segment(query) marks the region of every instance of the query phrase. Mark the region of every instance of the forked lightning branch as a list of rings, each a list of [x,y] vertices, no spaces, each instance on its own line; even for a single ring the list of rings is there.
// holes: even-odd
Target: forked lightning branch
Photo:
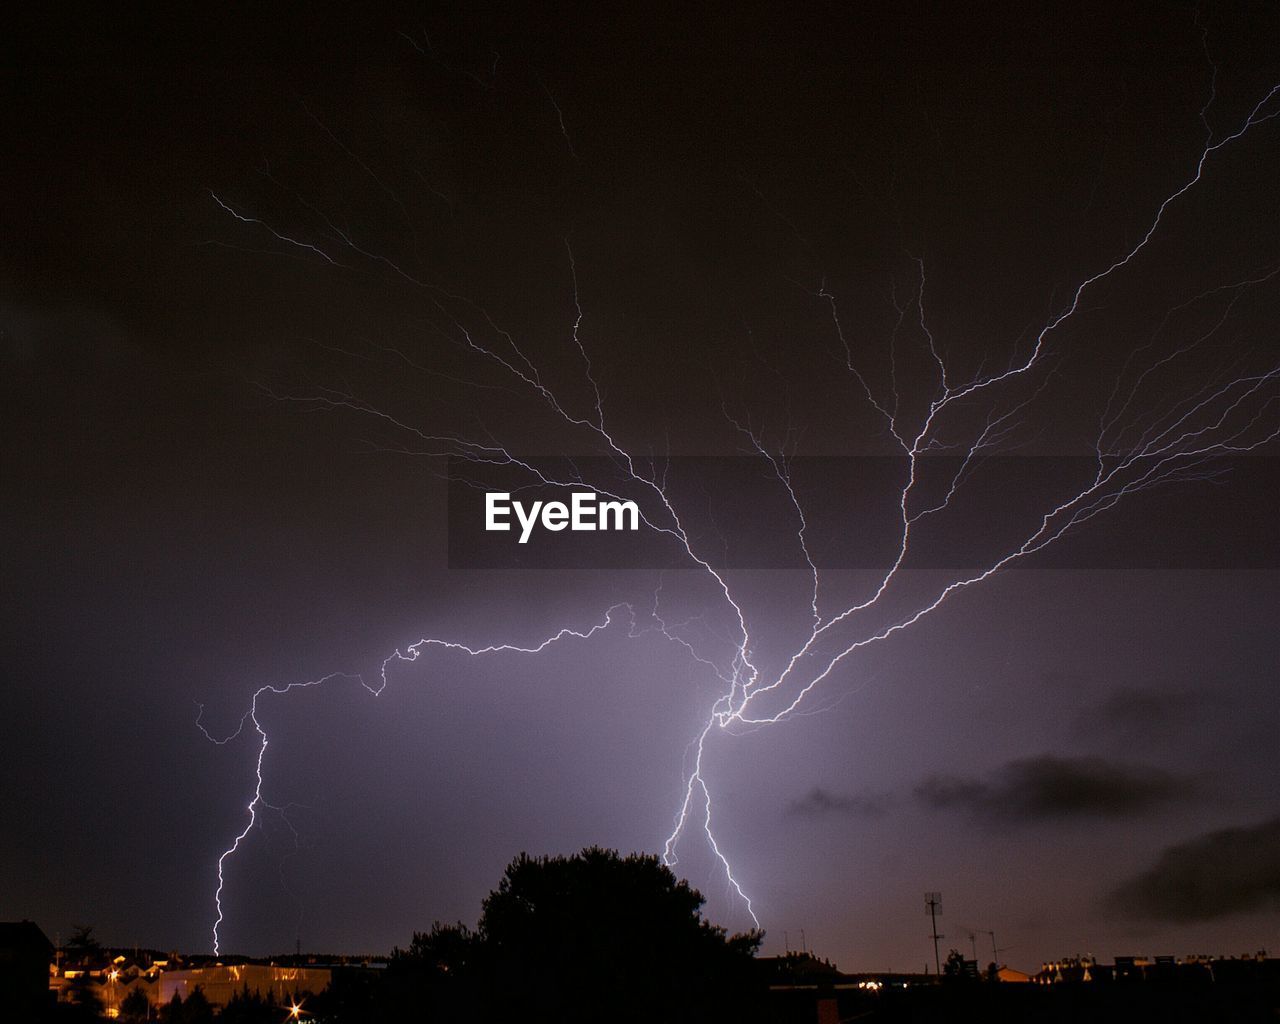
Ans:
[[[638,531],[640,522],[639,509],[633,500],[598,500],[599,496],[594,491],[574,491],[567,505],[560,501],[534,501],[527,505],[519,500],[512,500],[510,492],[487,492],[485,496],[485,530],[489,532],[510,532],[513,528],[512,515],[518,523],[520,528],[519,544],[527,543],[536,525],[553,532],[568,530],[575,532],[616,531]]]
[[[715,546],[704,549],[662,474],[609,423],[599,380],[578,329],[584,317],[573,253],[566,239],[574,314],[566,335],[582,361],[587,403],[579,409],[545,383],[542,373],[511,332],[478,303],[417,279],[389,259],[362,247],[326,217],[330,234],[301,239],[210,195],[235,220],[302,258],[344,268],[339,258],[389,269],[426,293],[446,335],[506,380],[505,386],[544,405],[548,420],[600,455],[646,508],[575,478],[557,481],[494,440],[431,433],[343,388],[309,385],[269,395],[313,408],[357,413],[404,436],[406,455],[458,457],[473,465],[519,469],[534,486],[559,488],[570,500],[520,502],[506,492],[485,493],[485,531],[514,533],[526,545],[537,526],[556,533],[647,529],[672,543],[682,562],[708,588],[727,630],[713,633],[707,651],[662,618],[663,578],[641,604],[619,601],[584,625],[559,625],[537,640],[462,642],[426,635],[389,653],[375,679],[344,673],[258,687],[231,735],[206,737],[221,745],[248,731],[256,737],[253,778],[240,827],[217,860],[212,949],[220,955],[227,870],[267,811],[287,817],[285,805],[268,802],[265,775],[269,737],[261,712],[270,700],[338,680],[355,681],[376,698],[386,690],[390,668],[416,662],[428,652],[476,657],[500,653],[537,654],[565,640],[587,640],[619,621],[630,620],[629,636],[654,635],[677,645],[720,683],[692,728],[672,825],[663,845],[663,863],[678,864],[677,848],[691,830],[699,832],[755,926],[760,921],[717,836],[706,754],[713,737],[745,735],[804,713],[815,691],[854,663],[858,655],[915,626],[950,601],[1030,558],[1133,494],[1172,483],[1214,480],[1216,459],[1270,451],[1280,439],[1280,421],[1275,417],[1280,360],[1248,361],[1231,356],[1206,377],[1193,362],[1226,327],[1239,297],[1280,278],[1280,264],[1243,275],[1214,275],[1203,291],[1171,308],[1112,377],[1091,417],[1088,466],[1027,515],[1007,544],[972,568],[908,585],[909,561],[934,521],[960,516],[952,501],[988,457],[1019,444],[1019,426],[1035,427],[1032,409],[1075,341],[1067,329],[1113,299],[1092,294],[1129,276],[1170,213],[1211,172],[1218,154],[1280,118],[1280,84],[1274,84],[1224,135],[1205,120],[1216,96],[1212,88],[1199,116],[1206,137],[1184,160],[1178,179],[1145,203],[1145,224],[1125,246],[1105,248],[1036,326],[992,355],[995,368],[968,376],[949,359],[946,338],[935,336],[927,306],[925,260],[915,257],[914,297],[905,305],[893,299],[899,320],[915,321],[922,357],[919,383],[898,366],[898,329],[886,338],[888,373],[873,377],[864,370],[865,352],[842,322],[836,294],[823,279],[811,297],[831,325],[819,340],[848,372],[843,386],[876,420],[878,443],[889,445],[901,468],[889,508],[897,540],[861,592],[832,592],[811,553],[807,507],[790,478],[791,436],[774,440],[722,407],[728,426],[763,463],[763,484],[791,505],[792,541],[811,617],[761,661],[755,617]],[[1209,309],[1207,332],[1167,346],[1162,332],[1169,321]],[[1165,394],[1156,385],[1158,372],[1179,373],[1186,386]],[[960,466],[931,458],[940,451],[958,452]],[[841,533],[860,529],[853,518],[832,523]]]

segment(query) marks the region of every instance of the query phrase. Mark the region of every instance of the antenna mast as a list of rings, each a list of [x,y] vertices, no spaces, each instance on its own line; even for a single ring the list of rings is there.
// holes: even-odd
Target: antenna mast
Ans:
[[[931,919],[933,944],[935,956],[935,966],[936,972],[940,977],[941,973],[938,944],[940,939],[946,937],[937,933],[936,920],[937,914],[941,912],[941,893],[935,891],[925,892],[925,902],[928,913]]]

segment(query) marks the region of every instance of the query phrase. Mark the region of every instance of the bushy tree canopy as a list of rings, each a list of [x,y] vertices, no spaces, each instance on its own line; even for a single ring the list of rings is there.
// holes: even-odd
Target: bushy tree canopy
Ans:
[[[430,932],[416,934],[408,949],[395,951],[388,977],[389,1017],[413,1008],[418,1014],[448,1016],[461,1012],[483,1019],[533,1019],[570,1022],[604,1019],[619,1021],[751,1020],[755,991],[752,958],[763,936],[756,932],[732,936],[700,917],[704,898],[652,855],[623,855],[595,847],[570,856],[531,858],[523,853],[509,864],[497,888],[486,898],[477,930],[437,923]]]

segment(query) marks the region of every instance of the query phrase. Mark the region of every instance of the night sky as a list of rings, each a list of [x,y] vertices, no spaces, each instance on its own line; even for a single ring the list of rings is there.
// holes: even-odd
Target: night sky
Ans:
[[[620,464],[597,429],[595,380],[609,437],[667,485],[695,552],[720,574],[746,618],[761,684],[775,680],[811,632],[811,577],[780,468],[790,467],[825,619],[872,597],[896,558],[907,462],[886,420],[911,440],[946,391],[1017,372],[946,405],[928,437],[913,509],[942,500],[976,437],[985,441],[952,505],[926,518],[881,602],[853,616],[846,645],[906,619],[1019,546],[1047,513],[1093,479],[1100,421],[1110,454],[1211,451],[1159,466],[1165,478],[839,663],[781,723],[712,727],[702,756],[716,838],[776,952],[802,943],[848,969],[918,969],[933,958],[923,892],[943,891],[943,942],[1023,966],[1060,956],[1280,950],[1276,513],[1280,419],[1280,93],[1280,10],[1263,5],[635,5],[612,11],[466,4],[322,14],[303,3],[14,24],[3,45],[0,354],[4,686],[0,690],[0,919],[32,918],[54,938],[88,922],[106,943],[209,951],[219,855],[247,824],[257,738],[233,734],[259,688],[347,675],[257,703],[268,748],[259,824],[225,866],[223,952],[385,952],[437,919],[471,921],[511,857],[604,846],[661,853],[682,803],[696,741],[733,671],[739,624],[717,583],[668,536],[514,538],[475,530],[474,488],[531,482],[456,459],[486,444],[554,473],[617,479]],[[753,921],[706,841],[696,797],[675,867],[707,896],[710,917],[737,931]],[[393,661],[375,700],[383,660],[423,638],[532,647],[565,628],[587,632],[614,608],[612,626],[533,655],[424,649],[417,662]],[[797,694],[790,682],[750,706],[771,717]],[[646,515],[663,512],[633,479]]]

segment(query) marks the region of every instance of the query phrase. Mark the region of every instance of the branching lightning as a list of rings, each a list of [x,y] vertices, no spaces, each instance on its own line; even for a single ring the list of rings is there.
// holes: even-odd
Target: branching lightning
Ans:
[[[263,699],[341,681],[357,683],[376,698],[385,692],[393,665],[416,662],[434,649],[475,657],[504,652],[534,656],[555,644],[585,641],[625,619],[630,637],[654,633],[679,646],[722,686],[694,734],[677,812],[663,846],[663,861],[672,866],[690,829],[698,830],[754,924],[760,920],[713,827],[712,787],[707,778],[709,748],[715,737],[760,729],[789,719],[850,656],[912,627],[952,598],[1040,551],[1133,493],[1176,481],[1208,478],[1215,458],[1259,449],[1280,436],[1280,364],[1240,375],[1228,370],[1165,407],[1135,415],[1152,374],[1186,356],[1223,327],[1239,295],[1280,275],[1280,266],[1209,290],[1170,311],[1168,318],[1201,301],[1229,293],[1226,309],[1197,339],[1166,352],[1154,353],[1163,323],[1149,343],[1135,349],[1117,377],[1097,422],[1093,475],[1040,513],[1019,541],[975,571],[959,574],[899,612],[887,607],[900,588],[914,536],[926,521],[945,513],[985,456],[1001,448],[1056,372],[1049,355],[1054,334],[1077,317],[1087,292],[1133,265],[1155,237],[1171,207],[1203,181],[1214,155],[1277,116],[1278,86],[1266,93],[1234,131],[1215,140],[1206,123],[1207,137],[1185,180],[1160,201],[1137,242],[1079,281],[1066,304],[1039,324],[1025,353],[996,372],[960,377],[928,323],[925,259],[916,259],[913,299],[894,303],[898,316],[892,340],[889,385],[879,394],[871,375],[858,366],[857,345],[847,334],[836,294],[823,279],[812,298],[827,311],[854,392],[877,416],[904,466],[897,504],[896,555],[861,599],[832,610],[809,541],[805,502],[792,481],[788,454],[742,417],[724,416],[762,461],[794,514],[796,547],[807,573],[810,621],[799,643],[776,659],[782,670],[767,674],[757,667],[755,635],[728,571],[696,543],[664,475],[616,434],[607,419],[604,396],[581,332],[585,317],[573,249],[565,239],[574,313],[568,339],[581,360],[586,410],[555,389],[514,337],[477,304],[418,279],[333,226],[321,241],[298,240],[209,193],[234,220],[335,267],[344,259],[382,264],[423,291],[463,346],[545,407],[549,415],[609,456],[631,493],[596,486],[602,496],[639,498],[643,525],[675,544],[688,565],[710,583],[735,631],[728,652],[716,658],[700,650],[660,614],[661,582],[643,613],[630,603],[615,604],[591,625],[566,625],[535,643],[494,642],[472,645],[427,635],[393,652],[382,663],[375,682],[341,672],[306,682],[260,686],[233,734],[208,739],[225,744],[251,727],[257,738],[255,781],[246,822],[217,860],[213,940],[215,954],[221,951],[227,868],[271,806],[264,796],[269,737],[260,715]],[[413,454],[450,455],[481,465],[519,470],[541,485],[592,485],[576,471],[566,477],[517,456],[497,441],[426,432],[351,392],[314,386],[304,391],[267,390],[277,399],[372,417],[404,435]],[[913,415],[901,393],[897,353],[899,330],[919,332],[929,367],[928,397]],[[962,456],[939,497],[921,493],[927,456],[952,449]],[[962,409],[979,423],[962,442],[954,439]],[[567,144],[563,114],[548,91]]]

